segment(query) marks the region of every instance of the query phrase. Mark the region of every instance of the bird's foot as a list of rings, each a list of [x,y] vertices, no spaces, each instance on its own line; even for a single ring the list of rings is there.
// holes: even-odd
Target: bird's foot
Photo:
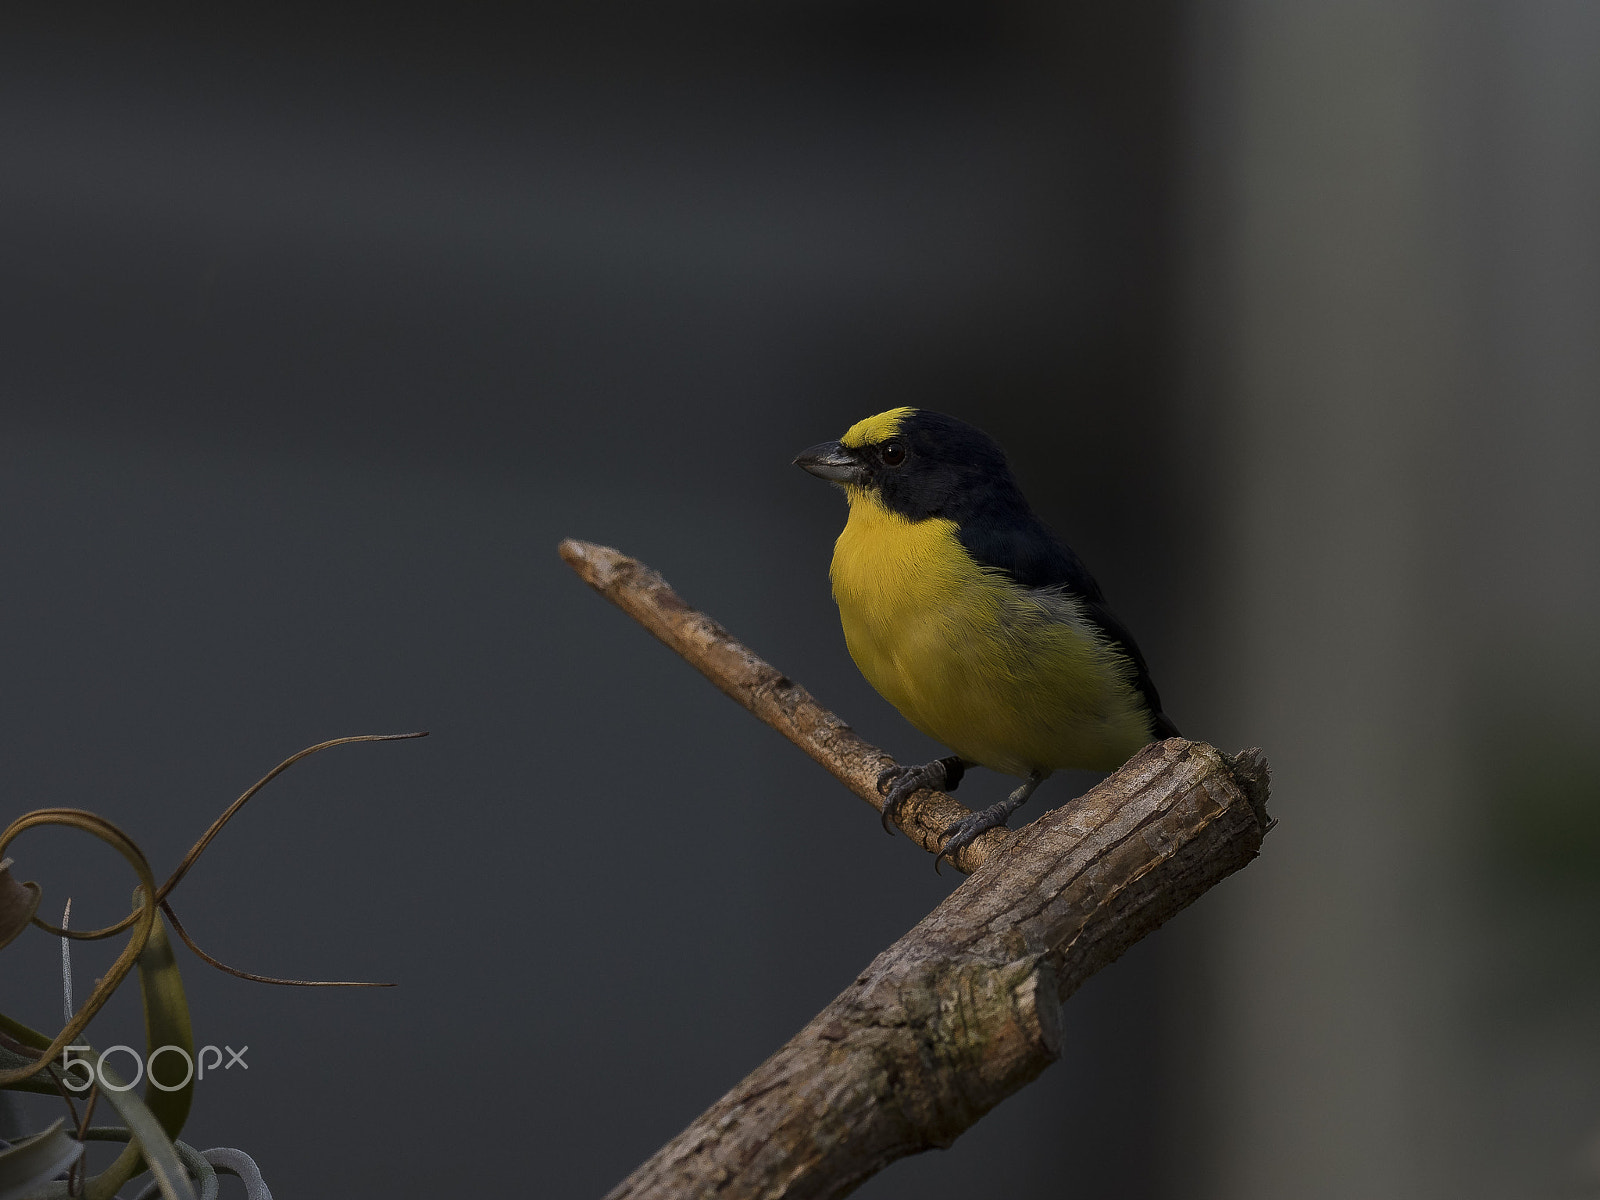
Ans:
[[[957,854],[984,833],[995,828],[1004,828],[1008,817],[1015,807],[1003,801],[994,806],[968,815],[949,824],[941,832],[941,837],[945,839],[935,861],[935,869],[938,873],[940,859],[947,859],[955,866]]]
[[[964,773],[965,765],[958,756],[950,757],[915,766],[898,765],[883,769],[876,782],[877,791],[886,797],[882,810],[882,824],[886,833],[892,834],[891,822],[906,799],[922,788],[945,791],[955,791]]]
[[[941,837],[945,839],[933,863],[938,874],[940,860],[948,858],[955,867],[957,854],[983,834],[992,829],[1004,827],[1010,815],[1025,802],[1048,774],[1044,769],[1032,773],[1027,780],[1004,800],[986,809],[970,814],[951,823],[941,831]]]

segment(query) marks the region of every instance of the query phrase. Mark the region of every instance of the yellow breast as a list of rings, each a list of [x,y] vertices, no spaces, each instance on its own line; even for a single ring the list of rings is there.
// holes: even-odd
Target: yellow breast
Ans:
[[[1148,740],[1148,719],[1126,664],[1084,619],[1076,602],[1064,594],[1026,591],[998,572],[979,567],[960,544],[955,523],[939,517],[913,522],[886,510],[868,490],[849,488],[850,517],[837,542],[830,572],[849,652],[867,680],[915,726],[965,759],[1014,775],[1066,767],[1113,770]]]

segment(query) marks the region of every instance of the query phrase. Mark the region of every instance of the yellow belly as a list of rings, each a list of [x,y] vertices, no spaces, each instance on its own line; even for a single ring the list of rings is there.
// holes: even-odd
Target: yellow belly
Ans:
[[[850,654],[868,681],[916,727],[967,760],[1013,775],[1060,768],[1114,770],[1149,740],[1147,716],[1126,664],[1082,618],[1070,597],[1030,592],[973,562],[960,545],[953,521],[935,518],[913,523],[884,509],[868,492],[851,488],[849,520],[836,545],[830,576]]]

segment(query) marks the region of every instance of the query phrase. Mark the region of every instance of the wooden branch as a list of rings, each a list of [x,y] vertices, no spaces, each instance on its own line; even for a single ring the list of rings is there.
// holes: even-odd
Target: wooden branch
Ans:
[[[990,1108],[1039,1074],[1059,1053],[1059,1004],[1095,972],[1257,854],[1267,828],[1268,769],[1259,750],[1226,757],[1208,745],[1176,738],[1148,746],[1098,786],[1015,833],[988,833],[956,864],[973,875],[916,927],[894,944],[795,1037],[611,1192],[607,1200],[658,1200],[689,1195],[730,1200],[843,1196],[895,1158],[950,1143]],[[710,619],[685,605],[657,573],[609,548],[566,540],[560,553],[584,578],[711,678],[720,688],[808,752],[859,795],[881,808],[873,782],[888,758]],[[944,824],[967,811],[942,794],[923,793],[909,805],[903,829],[932,854]]]
[[[610,1193],[607,1200],[714,1196],[720,1199],[842,1197],[895,1158],[950,1143],[995,1104],[1038,1075],[1059,1054],[1058,1007],[1083,981],[1257,853],[1265,828],[1265,762],[1247,750],[1233,766],[1208,745],[1173,739],[1147,747],[1101,785],[1022,830],[930,915],[885,952],[797,1035]]]
[[[610,547],[569,539],[560,542],[559,555],[587,582],[700,671],[722,691],[801,748],[849,788],[881,813],[885,799],[876,791],[876,777],[896,760],[855,733],[843,720],[819,704],[808,691],[763,660],[710,617],[685,603],[658,572]],[[971,812],[947,794],[925,789],[914,794],[900,807],[895,823],[911,840],[931,854],[938,854],[946,827]],[[975,870],[1009,838],[1007,830],[991,830],[960,851],[953,864],[966,874]]]

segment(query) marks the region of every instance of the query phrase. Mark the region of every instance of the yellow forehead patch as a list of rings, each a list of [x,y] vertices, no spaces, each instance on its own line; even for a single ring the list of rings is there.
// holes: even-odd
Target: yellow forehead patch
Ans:
[[[840,440],[844,447],[853,449],[882,442],[896,433],[904,419],[917,411],[911,407],[899,407],[861,420],[851,427]]]

